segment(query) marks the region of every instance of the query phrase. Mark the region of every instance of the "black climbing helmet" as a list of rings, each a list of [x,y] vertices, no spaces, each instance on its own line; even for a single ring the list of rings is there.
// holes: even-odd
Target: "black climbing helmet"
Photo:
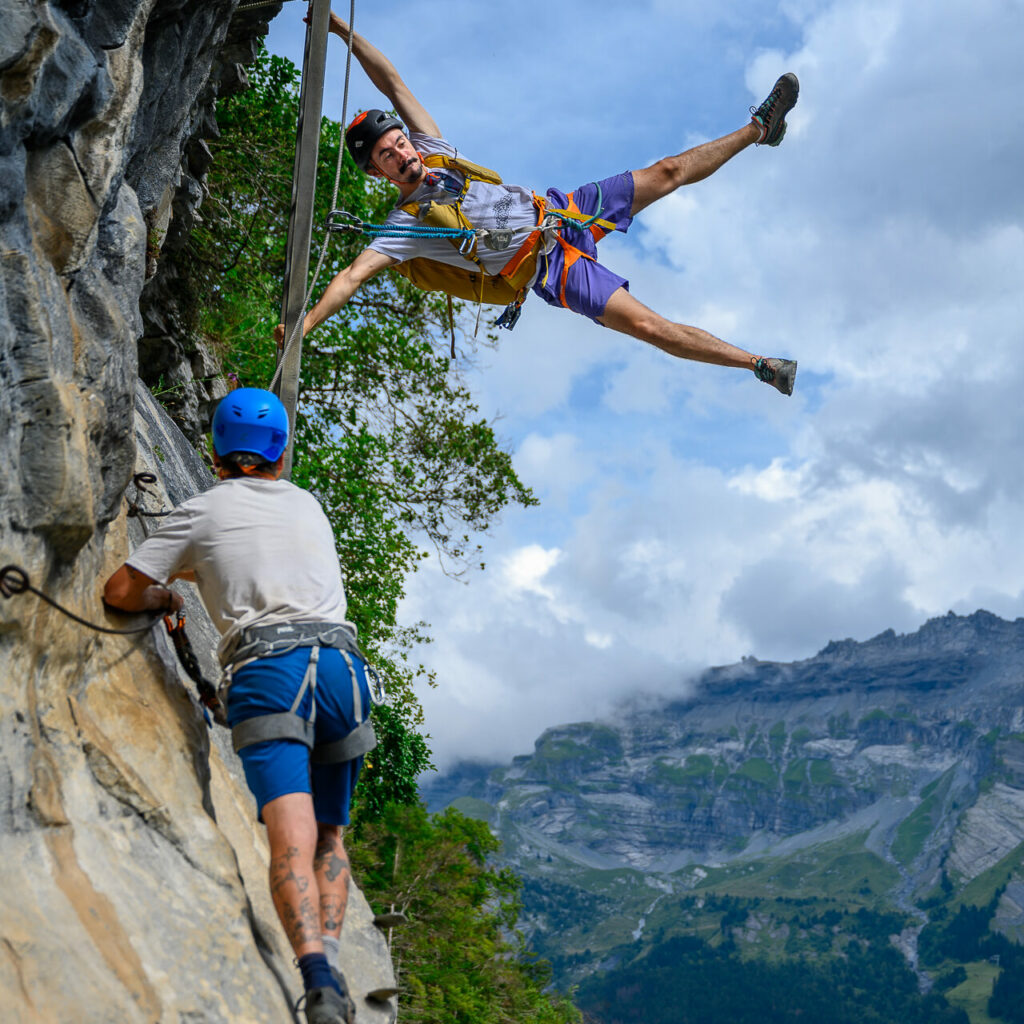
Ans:
[[[389,131],[395,128],[405,131],[404,125],[395,117],[381,110],[371,109],[359,114],[349,125],[346,131],[346,144],[349,152],[357,166],[365,173],[369,168],[371,153],[376,142]]]

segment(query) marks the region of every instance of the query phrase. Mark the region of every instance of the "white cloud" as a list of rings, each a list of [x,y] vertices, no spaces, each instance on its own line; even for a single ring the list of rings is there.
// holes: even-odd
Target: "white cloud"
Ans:
[[[550,587],[544,584],[543,580],[558,561],[562,553],[557,549],[546,550],[538,545],[529,545],[510,554],[502,560],[500,571],[504,582],[512,593],[523,592],[536,594],[550,600],[555,596]]]
[[[696,668],[749,655],[783,659],[807,656],[831,639],[916,627],[928,615],[983,606],[1008,617],[1024,613],[1024,548],[1018,541],[1024,498],[1020,437],[1024,436],[1024,189],[1024,122],[1019,111],[1019,42],[1024,36],[1024,6],[1004,0],[938,0],[934,3],[792,0],[774,6],[653,3],[632,8],[612,54],[603,43],[617,5],[571,6],[559,15],[578,29],[577,60],[565,62],[549,34],[533,32],[532,9],[485,8],[459,1],[419,39],[402,42],[407,63],[456,23],[469,44],[439,93],[441,123],[459,126],[467,153],[539,188],[642,165],[683,143],[735,128],[781,70],[795,69],[803,86],[783,146],[746,151],[715,175],[644,211],[628,235],[603,241],[606,263],[630,279],[633,295],[667,316],[704,327],[754,352],[798,357],[797,393],[790,400],[736,371],[681,362],[530,298],[520,324],[472,381],[484,409],[503,413],[502,429],[519,444],[515,464],[543,501],[539,509],[508,513],[489,543],[490,570],[463,587],[428,569],[412,582],[405,616],[432,619],[438,640],[424,655],[438,669],[440,687],[423,697],[437,756],[504,757],[527,749],[546,725],[608,713],[617,699],[641,692],[678,693]],[[516,96],[516,103],[470,103],[477,96]]]

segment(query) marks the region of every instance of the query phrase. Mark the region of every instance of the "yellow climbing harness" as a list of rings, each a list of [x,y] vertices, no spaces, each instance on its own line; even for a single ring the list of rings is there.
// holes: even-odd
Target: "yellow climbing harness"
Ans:
[[[615,228],[615,224],[597,215],[589,216],[581,213],[570,195],[568,209],[550,206],[546,198],[533,193],[537,218],[533,229],[497,274],[489,274],[483,267],[478,251],[480,242],[497,249],[508,247],[513,231],[477,229],[465,216],[461,206],[472,181],[502,184],[502,178],[494,171],[458,156],[431,154],[421,159],[425,167],[455,170],[463,175],[462,189],[452,202],[409,202],[398,207],[426,227],[452,231],[448,240],[463,257],[476,265],[477,272],[424,257],[416,257],[399,264],[394,269],[424,291],[441,291],[453,296],[477,302],[520,306],[530,285],[536,277],[538,256],[556,241],[566,247],[567,263],[573,262],[581,253],[563,239],[559,230],[566,224],[591,231],[598,239]]]

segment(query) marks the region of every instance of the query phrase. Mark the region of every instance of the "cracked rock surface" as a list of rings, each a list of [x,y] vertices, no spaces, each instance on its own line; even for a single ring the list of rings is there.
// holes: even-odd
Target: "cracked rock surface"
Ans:
[[[93,622],[120,625],[101,606],[100,585],[153,523],[125,515],[133,474],[144,467],[158,475],[149,502],[175,503],[209,483],[209,474],[190,442],[138,386],[143,291],[159,306],[158,249],[185,238],[202,197],[203,137],[214,133],[217,91],[244,86],[243,66],[278,5],[235,16],[236,0],[0,0],[0,520],[0,563],[21,565],[34,585]],[[0,1005],[5,1022],[290,1022],[300,979],[266,891],[266,839],[224,731],[208,729],[160,628],[132,637],[99,635],[72,623],[29,593],[0,601]],[[355,892],[343,935],[343,969],[357,994],[362,1024],[394,1020],[394,1003],[369,1003],[362,994],[394,987],[388,952],[362,896]],[[194,438],[221,385],[190,382],[194,355],[170,332],[149,338],[148,361],[159,355],[187,383],[179,424]],[[213,627],[190,595],[188,631],[211,679]]]

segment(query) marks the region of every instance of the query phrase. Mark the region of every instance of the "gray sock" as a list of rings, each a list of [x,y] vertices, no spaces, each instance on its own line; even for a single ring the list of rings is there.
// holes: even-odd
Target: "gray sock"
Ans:
[[[340,950],[340,937],[336,937],[332,935],[322,934],[322,940],[323,946],[329,965],[337,969],[339,968]]]

